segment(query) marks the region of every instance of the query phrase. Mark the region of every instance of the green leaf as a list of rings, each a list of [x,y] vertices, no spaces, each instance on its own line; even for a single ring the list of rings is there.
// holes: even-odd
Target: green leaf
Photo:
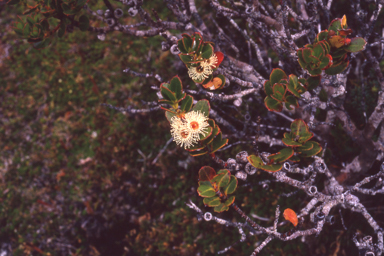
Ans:
[[[210,181],[216,174],[215,170],[212,167],[208,166],[203,166],[199,171],[199,181]]]
[[[264,85],[264,89],[267,96],[271,96],[273,94],[273,90],[271,84],[269,80],[265,81]]]
[[[308,157],[318,154],[322,149],[322,148],[318,142],[313,141],[310,141],[306,143],[310,143],[314,146],[309,150],[300,152],[301,153],[300,156],[307,157]]]
[[[167,111],[166,110],[165,115],[166,117],[169,122],[171,122],[172,117],[176,116],[177,115],[171,112]]]
[[[197,151],[189,152],[190,155],[194,157],[203,155],[208,153],[208,151],[206,150],[199,150],[201,151]]]
[[[191,50],[196,52],[199,56],[200,53],[199,52],[201,49],[202,44],[203,40],[201,34],[197,32],[195,32],[195,36],[194,34]]]
[[[89,27],[89,20],[87,16],[83,15],[81,17],[80,15],[79,22],[79,27],[81,31],[87,31]]]
[[[269,96],[267,96],[264,101],[266,108],[270,111],[274,111],[279,112],[281,111],[283,107],[282,103],[276,100]]]
[[[212,134],[213,128],[209,126],[210,127],[206,127],[205,129],[206,133],[205,132],[203,136],[203,134],[199,134],[199,138],[200,142],[202,140],[208,139],[207,138]]]
[[[208,198],[204,198],[203,202],[204,204],[209,206],[212,207],[220,205],[221,201],[219,197],[217,196],[213,196],[215,197]]]
[[[312,145],[311,141],[307,141],[307,142],[302,145],[303,146],[297,147],[298,152],[300,152],[301,154],[301,152],[309,150],[313,148],[313,143]]]
[[[287,77],[284,71],[278,68],[274,68],[276,69],[273,69],[270,75],[270,79],[269,80],[272,86],[276,83],[280,82],[281,79],[287,79]]]
[[[303,49],[305,48],[301,48],[297,50],[298,61],[300,65],[303,69],[306,69],[307,65],[308,64],[304,61],[303,54]]]
[[[223,190],[224,188],[224,193],[226,196],[233,193],[236,189],[238,184],[238,182],[237,178],[233,175],[231,175],[230,181],[227,186],[224,187]]]
[[[220,132],[213,140],[211,144],[212,146],[211,153],[213,153],[225,146],[228,142],[228,139],[222,139],[222,133]]]
[[[181,38],[180,40],[179,38],[177,45],[178,43],[178,48],[181,53],[188,53],[188,52],[183,43],[183,38]]]
[[[223,187],[227,186],[230,180],[231,175],[230,171],[225,169],[222,169],[218,171],[216,176],[210,180],[211,184],[217,183],[216,184],[216,186],[219,187]]]
[[[199,182],[200,185],[199,186],[197,190],[198,194],[202,197],[212,197],[216,195],[216,191],[215,190],[211,185],[211,184],[208,185],[209,182],[208,181],[206,182]]]
[[[169,89],[174,93],[175,93],[177,100],[179,100],[186,96],[183,94],[183,90],[182,83],[179,77],[177,76],[176,76],[171,79]]]
[[[188,152],[192,152],[200,150],[200,151],[204,149],[205,147],[205,145],[201,145],[200,143],[198,144],[196,144],[186,149]]]
[[[199,111],[204,114],[204,115],[208,117],[209,116],[210,106],[209,101],[205,99],[199,101],[193,106],[192,111]]]
[[[211,143],[216,135],[218,135],[219,131],[220,133],[220,128],[217,126],[216,125],[213,129],[213,130],[209,137],[207,137],[203,140],[201,140],[199,141],[205,145],[207,145]]]
[[[281,170],[282,169],[282,165],[280,164],[274,164],[270,165],[265,165],[260,167],[260,169],[264,170],[265,171],[272,172],[276,172]]]
[[[247,157],[248,162],[254,167],[257,168],[262,168],[260,167],[264,165],[264,164],[260,157],[258,156],[252,155]]]
[[[296,138],[298,142],[302,144],[308,140],[313,137],[313,133],[309,132],[309,129],[307,125],[304,121],[300,119],[295,119],[291,124],[291,134],[292,138]]]
[[[235,200],[235,196],[232,196],[228,198],[224,203],[225,206],[229,206],[233,204]]]
[[[329,26],[328,31],[332,30],[336,32],[340,29],[341,29],[341,19],[339,18],[334,19],[332,22],[331,22]]]
[[[194,60],[193,56],[187,54],[181,53],[180,52],[179,56],[182,61],[183,62],[187,64],[193,62]]]
[[[328,55],[324,57],[321,61],[319,68],[322,69],[326,68],[331,61],[331,58],[333,58],[329,55]]]
[[[367,43],[363,38],[359,37],[354,37],[356,38],[352,38],[350,44],[347,45],[344,49],[349,52],[358,52],[364,50]]]
[[[313,56],[313,50],[308,48],[304,48],[302,52],[302,55],[305,63],[310,63],[314,61]]]
[[[301,93],[304,93],[306,91],[304,87],[300,85],[298,79],[296,75],[291,74],[290,76],[289,74],[289,81],[287,89],[293,94],[297,97],[300,98],[301,98]]]
[[[171,91],[171,90],[164,86],[166,84],[162,84],[161,86],[160,84],[160,90],[161,94],[163,97],[165,99],[172,102],[176,102],[177,100],[175,95],[176,94]]]
[[[186,95],[184,99],[181,102],[180,108],[182,112],[189,112],[192,107],[193,103],[193,97],[189,95]]]
[[[341,63],[336,65],[334,64],[329,68],[325,70],[325,73],[329,75],[335,75],[341,73],[346,69],[349,64],[349,61],[344,61],[346,62],[341,62]]]
[[[324,30],[319,33],[318,34],[316,38],[317,42],[324,41],[322,40],[327,40],[328,36],[328,30]]]
[[[209,59],[212,55],[214,50],[211,44],[205,44],[202,48],[202,52],[201,57],[204,59]]]
[[[278,101],[284,101],[285,96],[286,92],[286,86],[285,86],[282,84],[278,83],[273,85],[273,95],[272,93],[271,97]]]
[[[268,159],[273,160],[274,163],[278,163],[283,162],[289,159],[294,154],[294,150],[293,149],[289,147],[290,148],[285,148],[279,151],[278,153],[268,156]]]
[[[215,207],[214,210],[214,211],[219,213],[225,211],[226,211],[230,208],[229,207],[222,203],[220,205]]]
[[[182,42],[187,52],[190,52],[191,51],[192,43],[192,39],[189,35],[184,33],[183,35],[182,33]]]
[[[321,80],[321,76],[319,75],[317,76],[312,76],[307,79],[307,89],[310,90],[314,89],[320,84]]]
[[[319,43],[314,44],[313,51],[313,55],[318,58],[321,59],[326,55],[325,50],[323,47],[322,43],[319,42]]]
[[[283,144],[287,145],[285,146],[294,147],[301,146],[302,144],[293,140],[289,138],[283,138],[282,140]]]

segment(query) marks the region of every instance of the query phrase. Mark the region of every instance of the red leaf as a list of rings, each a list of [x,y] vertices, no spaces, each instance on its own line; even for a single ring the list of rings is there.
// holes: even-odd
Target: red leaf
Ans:
[[[289,221],[296,227],[298,223],[297,215],[296,214],[292,209],[288,208],[286,210],[285,208],[283,215],[286,220]]]
[[[219,52],[215,52],[216,55],[218,59],[218,61],[216,65],[216,68],[220,65],[224,58],[224,54],[223,53],[218,51]]]

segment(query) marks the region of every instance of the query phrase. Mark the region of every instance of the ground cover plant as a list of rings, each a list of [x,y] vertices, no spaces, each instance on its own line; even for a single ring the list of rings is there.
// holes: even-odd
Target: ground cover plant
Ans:
[[[286,1],[204,1],[76,0],[12,0],[0,4],[1,22],[0,89],[0,178],[0,249],[2,255],[373,255],[383,255],[384,149],[383,107],[384,103],[384,50],[383,1],[354,0],[350,1]]]

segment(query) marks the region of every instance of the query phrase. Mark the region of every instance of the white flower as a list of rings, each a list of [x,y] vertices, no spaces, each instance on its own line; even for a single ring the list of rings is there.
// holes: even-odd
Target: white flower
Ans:
[[[190,111],[181,118],[177,116],[172,117],[171,122],[171,134],[175,143],[186,149],[192,146],[198,142],[200,137],[200,134],[204,135],[208,132],[206,128],[209,126],[207,120],[209,119],[200,112],[196,111]]]
[[[188,70],[188,75],[189,75],[191,79],[195,80],[200,81],[208,77],[213,71],[209,64],[204,66],[202,65],[197,66],[199,67],[193,67],[191,66]],[[203,60],[202,64],[204,62]]]
[[[189,130],[185,122],[180,118],[176,116],[173,116],[171,120],[171,134],[173,138],[177,145],[181,145],[180,146],[185,148],[186,149],[192,146],[197,142],[199,138],[198,136],[194,136],[192,132],[190,131]]]
[[[214,54],[208,59],[204,60],[201,64],[201,66],[208,66],[212,69],[216,68],[216,64],[218,63],[218,59],[216,55]]]
[[[209,125],[207,121],[209,119],[204,114],[198,111],[191,111],[185,114],[185,121],[189,130],[195,135],[199,138],[199,134],[205,135],[208,132],[206,128],[210,126]]]

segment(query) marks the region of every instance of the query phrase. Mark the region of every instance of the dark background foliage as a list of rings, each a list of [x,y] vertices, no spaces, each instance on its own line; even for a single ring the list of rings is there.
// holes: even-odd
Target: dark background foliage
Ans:
[[[161,50],[162,37],[139,38],[111,32],[103,42],[94,34],[76,30],[60,39],[55,37],[51,45],[43,50],[35,50],[24,40],[20,40],[10,25],[23,10],[19,7],[0,4],[0,242],[1,250],[12,255],[212,255],[237,241],[240,236],[236,229],[202,221],[184,204],[190,199],[198,205],[204,207],[196,192],[198,169],[205,164],[217,167],[208,156],[193,158],[172,142],[156,162],[152,162],[170,138],[169,125],[162,111],[134,115],[118,112],[100,104],[106,103],[119,107],[143,107],[141,100],[157,101],[156,93],[150,86],[159,86],[159,82],[153,78],[137,78],[123,72],[128,66],[138,72],[160,74],[166,81],[178,73],[185,84],[191,83],[177,57]],[[358,255],[351,239],[357,230],[364,233],[372,232],[360,215],[341,209],[348,230],[343,229],[339,213],[335,211],[336,225],[325,227],[320,236],[288,242],[272,241],[260,255]],[[293,191],[291,186],[273,182],[266,188],[257,184],[270,176],[260,171],[245,182],[240,181],[235,201],[247,213],[254,213],[272,219],[260,224],[271,225],[277,203],[282,208],[301,209],[308,201],[303,191],[290,198],[281,195]],[[379,87],[372,69],[367,65],[364,70],[365,87],[358,77],[349,77],[345,106],[353,121],[361,128],[365,125],[364,110],[369,116],[376,104]],[[330,133],[331,141],[325,154],[327,162],[336,170],[359,154],[359,149],[337,123]],[[362,200],[378,223],[383,226],[383,197],[375,196]],[[226,255],[251,255],[254,246],[266,237],[253,237],[234,246]],[[145,1],[144,9],[154,8],[163,20],[172,19],[171,12],[165,8],[161,1]],[[251,144],[239,144],[219,153],[222,159],[233,157],[242,150],[253,152]],[[331,19],[350,13],[347,1],[335,1]],[[207,21],[212,14],[209,4],[197,0],[197,7]],[[244,115],[230,106],[221,106],[221,114],[228,118]],[[265,121],[269,118],[267,109],[252,109],[248,110],[253,119],[260,115]],[[240,217],[233,211],[216,214],[222,218],[240,221]],[[289,127],[289,121],[275,117],[268,121],[276,126]],[[91,0],[89,4],[93,10],[106,9],[101,1]],[[282,131],[263,129],[262,133],[282,137]],[[129,24],[140,18],[124,15],[122,23]],[[277,148],[260,145],[260,150],[274,152]],[[270,49],[269,54],[277,65],[278,56]],[[349,28],[360,26],[352,20],[348,20]],[[236,91],[235,87],[224,89],[225,93]],[[377,29],[382,28],[382,19],[378,18]],[[377,162],[372,168],[372,173],[379,167]],[[373,8],[371,3],[361,8]],[[328,21],[321,19],[324,27]],[[364,97],[366,105],[360,104]],[[321,110],[316,116],[321,119]],[[123,6],[118,2],[113,2],[117,6]],[[225,54],[235,54],[229,50]]]

